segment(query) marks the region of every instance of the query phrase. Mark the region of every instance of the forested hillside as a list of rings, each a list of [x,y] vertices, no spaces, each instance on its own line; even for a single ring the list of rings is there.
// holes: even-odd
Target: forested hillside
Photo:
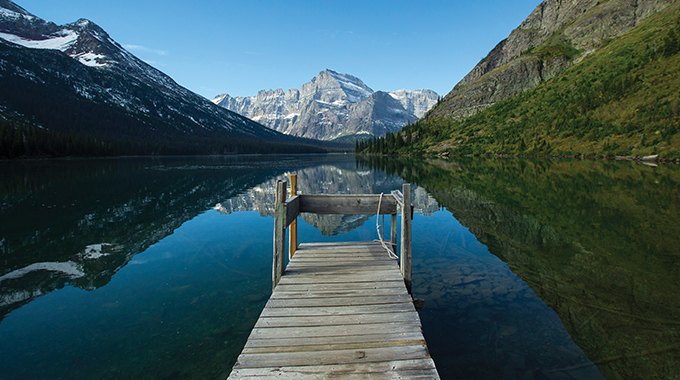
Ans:
[[[652,17],[624,35],[611,41],[570,68],[542,84],[515,97],[498,103],[465,120],[457,120],[451,117],[425,117],[397,134],[356,146],[359,151],[384,154],[519,155],[552,156],[640,156],[657,154],[666,159],[680,159],[680,75],[680,11],[676,4]],[[557,54],[580,55],[584,53],[566,45]],[[534,54],[542,49],[549,53],[544,44],[524,54]]]

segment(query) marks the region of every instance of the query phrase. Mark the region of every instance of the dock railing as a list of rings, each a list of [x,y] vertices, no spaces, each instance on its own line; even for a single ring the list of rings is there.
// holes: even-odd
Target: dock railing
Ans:
[[[286,229],[291,226],[291,242],[289,250],[291,259],[297,247],[297,217],[301,213],[366,215],[391,215],[391,231],[389,243],[394,247],[397,241],[397,215],[401,214],[400,252],[399,256],[400,268],[407,290],[411,293],[412,274],[411,263],[411,223],[413,216],[413,206],[411,202],[411,184],[403,184],[402,192],[394,191],[390,194],[371,194],[349,195],[323,194],[313,195],[303,194],[297,195],[295,187],[296,178],[291,178],[292,189],[290,198],[286,198],[287,181],[278,180],[276,184],[276,197],[273,260],[272,279],[273,289],[277,286],[285,270],[285,240]]]

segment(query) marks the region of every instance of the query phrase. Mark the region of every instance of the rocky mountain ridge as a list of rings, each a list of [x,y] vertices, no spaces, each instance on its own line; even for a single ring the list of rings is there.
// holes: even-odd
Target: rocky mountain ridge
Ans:
[[[393,92],[374,91],[357,77],[327,69],[321,72],[314,78],[299,89],[260,91],[257,95],[250,97],[232,97],[227,94],[220,95],[213,99],[213,103],[240,114],[280,132],[295,136],[325,140],[332,140],[340,138],[358,138],[372,136],[382,136],[389,132],[396,132],[409,123],[418,119],[438,101],[439,95],[431,90],[400,90]]]
[[[307,144],[299,140],[283,135],[230,111],[216,106],[206,99],[177,84],[172,78],[142,61],[127,51],[96,24],[84,18],[62,26],[39,18],[9,0],[0,0],[0,121],[7,120],[24,125],[34,125],[46,131],[132,141],[142,144],[155,145],[162,143],[195,147],[200,151],[202,145],[213,144],[221,145],[216,152],[209,148],[205,153],[225,153],[237,148],[233,141],[243,141],[243,147],[260,145],[248,143],[244,140],[275,143]]]
[[[676,0],[611,0],[607,1],[589,0],[564,1],[560,0],[545,0],[506,38],[502,41],[459,82],[444,98],[440,105],[428,114],[427,118],[450,117],[457,119],[466,119],[496,103],[515,96],[548,80],[576,63],[611,40],[624,34],[651,16],[673,4]]]

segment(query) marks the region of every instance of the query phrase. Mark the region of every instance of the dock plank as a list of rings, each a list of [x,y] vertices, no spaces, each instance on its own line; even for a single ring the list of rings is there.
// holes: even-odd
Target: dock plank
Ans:
[[[403,279],[399,279],[395,281],[384,281],[362,282],[342,282],[330,284],[323,283],[314,285],[313,289],[317,292],[328,291],[335,291],[343,289],[372,289],[395,288],[401,289],[403,286]],[[297,292],[310,290],[310,284],[302,284],[282,283],[277,288],[277,292]]]
[[[394,332],[390,334],[376,333],[361,335],[353,335],[336,337],[332,337],[332,341],[327,337],[282,338],[284,339],[273,338],[267,339],[249,339],[245,346],[246,348],[269,347],[275,347],[298,346],[304,347],[309,346],[349,344],[358,344],[382,342],[397,341],[408,341],[419,340],[423,335],[419,332]]]
[[[429,355],[422,331],[421,322],[406,288],[397,262],[389,258],[378,242],[351,242],[347,243],[316,243],[300,245],[268,301],[228,379],[307,379],[330,378],[357,379],[439,379],[434,363]]]
[[[438,379],[439,377],[431,362],[431,359],[416,359],[387,362],[352,364],[325,366],[310,366],[294,367],[288,366],[239,369],[234,369],[233,373],[241,378],[276,379],[313,379],[326,378],[322,376],[331,373],[337,378],[356,380],[368,379],[373,380],[416,379]]]
[[[403,293],[400,288],[348,288],[342,289],[317,291],[316,289],[307,291],[282,291],[272,295],[271,299],[281,299],[306,298],[322,298],[345,297],[356,297],[379,296],[397,296]]]
[[[261,318],[266,317],[289,316],[326,316],[349,315],[363,314],[384,313],[395,313],[411,311],[413,306],[409,303],[395,303],[384,305],[378,308],[371,305],[346,306],[326,307],[328,306],[317,307],[302,307],[283,309],[285,308],[265,308],[261,314]]]
[[[338,316],[299,316],[295,317],[291,316],[273,317],[261,317],[256,324],[254,328],[275,327],[292,327],[327,326],[380,323],[404,323],[421,324],[417,315],[409,312],[403,312],[401,313],[358,314]]]
[[[265,366],[298,366],[321,365],[347,364],[359,362],[364,363],[414,359],[419,359],[428,355],[426,346],[422,344],[410,346],[397,347],[363,348],[359,350],[338,350],[332,351],[332,355],[327,351],[278,352],[272,353],[261,353],[243,354],[239,356],[238,363],[241,368],[255,368]]]

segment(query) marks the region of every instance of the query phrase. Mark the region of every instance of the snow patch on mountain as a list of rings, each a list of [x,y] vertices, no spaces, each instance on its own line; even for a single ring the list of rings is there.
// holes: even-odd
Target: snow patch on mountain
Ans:
[[[337,82],[347,95],[348,99],[351,103],[359,102],[369,97],[374,91],[363,83],[360,79],[351,75],[343,73],[339,73],[332,70],[326,70],[336,82]]]
[[[103,67],[108,64],[100,62],[108,58],[104,55],[92,53],[83,53],[74,56],[78,61],[87,66],[94,67]]]
[[[46,271],[60,273],[71,278],[83,277],[85,274],[82,269],[82,265],[72,261],[66,262],[43,262],[35,263],[8,273],[0,277],[0,283],[5,280],[21,278],[27,274],[36,271]]]
[[[0,8],[0,17],[12,20],[17,20],[21,18],[23,18],[30,21],[33,21],[36,17],[29,14],[16,12],[9,9],[4,8]]]
[[[406,109],[411,112],[419,118],[421,117],[439,101],[439,95],[433,91],[428,89],[410,90],[402,89],[396,91],[390,92],[389,95],[400,102],[404,107]]]
[[[72,30],[62,29],[57,35],[48,37],[42,40],[34,40],[7,33],[0,33],[0,37],[12,43],[29,48],[41,49],[45,49],[65,51],[71,47],[78,39],[78,34]]]

